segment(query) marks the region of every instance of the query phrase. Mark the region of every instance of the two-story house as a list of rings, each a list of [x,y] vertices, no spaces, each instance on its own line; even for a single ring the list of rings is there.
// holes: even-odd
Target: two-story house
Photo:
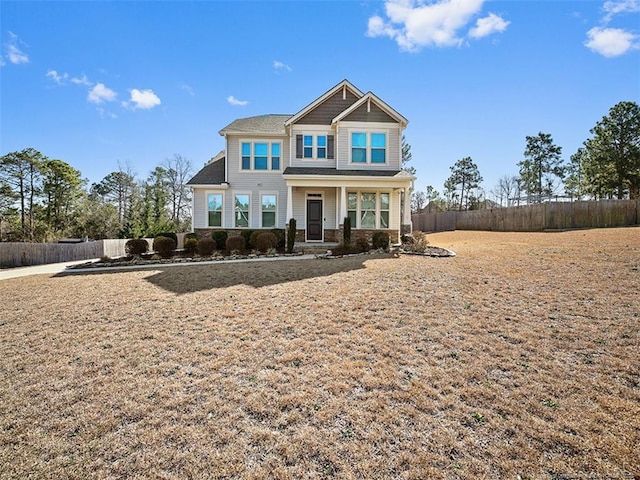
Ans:
[[[350,217],[353,239],[370,238],[378,229],[387,232],[392,242],[399,242],[400,235],[411,230],[410,198],[413,176],[401,170],[401,147],[403,130],[408,123],[407,119],[373,93],[363,93],[348,81],[344,80],[293,115],[265,115],[235,120],[218,132],[225,138],[225,149],[212,159],[187,183],[193,190],[193,230],[202,236],[216,229],[227,230],[285,228],[290,218],[295,218],[297,223],[296,242],[341,242],[344,218]]]

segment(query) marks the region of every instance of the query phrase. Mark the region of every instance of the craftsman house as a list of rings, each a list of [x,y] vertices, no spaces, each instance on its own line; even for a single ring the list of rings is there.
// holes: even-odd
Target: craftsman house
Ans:
[[[345,79],[294,115],[263,115],[235,120],[218,132],[225,138],[225,149],[207,163],[187,184],[193,189],[193,229],[201,236],[212,230],[225,230],[285,228],[290,218],[295,218],[297,223],[296,242],[341,242],[344,218],[351,218],[352,238],[369,238],[378,230],[387,231],[392,242],[397,242],[402,232],[411,230],[410,193],[414,177],[401,170],[401,139],[408,120],[373,93],[363,93]]]

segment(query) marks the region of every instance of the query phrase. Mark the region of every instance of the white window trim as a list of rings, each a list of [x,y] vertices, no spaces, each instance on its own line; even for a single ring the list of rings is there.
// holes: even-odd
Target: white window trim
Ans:
[[[336,149],[335,144],[335,139],[336,135],[331,132],[319,131],[315,131],[311,133],[308,131],[304,131],[300,133],[303,137],[303,153],[302,158],[297,159],[306,162],[314,161],[323,162],[327,162],[331,159],[328,159],[328,138],[330,135],[334,135],[334,158]],[[304,157],[304,151],[305,146],[304,144],[304,136],[312,136],[312,157]],[[325,147],[318,147],[318,139],[319,135],[325,137]],[[318,148],[325,148],[325,157],[323,158],[318,157]],[[295,141],[295,134],[294,136],[294,143]]]
[[[347,188],[345,201],[348,201],[348,197],[349,193],[356,193],[357,198],[356,217],[356,225],[350,226],[354,229],[363,229],[361,226],[361,214],[362,210],[361,205],[361,194],[366,193],[375,193],[376,197],[375,222],[375,227],[371,228],[369,227],[363,228],[366,230],[391,230],[392,204],[392,192],[388,190],[362,189],[349,189]],[[383,211],[389,211],[389,225],[385,228],[380,226],[380,218],[382,210],[381,207],[381,194],[389,194],[389,208]],[[348,215],[349,211],[354,211],[349,209],[347,204],[345,209]]]
[[[349,154],[349,165],[389,165],[389,130],[383,129],[378,129],[368,130],[364,128],[348,128]],[[366,162],[354,162],[352,152],[353,154],[352,135],[354,133],[364,133],[366,136],[366,143],[365,147],[366,151]],[[372,162],[372,148],[371,135],[374,134],[385,134],[385,162]]]
[[[232,215],[233,219],[232,223],[233,227],[231,228],[244,229],[250,229],[252,224],[253,215],[252,202],[252,192],[248,191],[234,191],[232,194],[233,205],[232,208]],[[246,227],[237,226],[236,223],[236,208],[235,210],[236,202],[236,195],[248,195],[249,199],[248,224]]]
[[[225,192],[221,191],[209,190],[205,192],[205,222],[206,228],[224,228],[224,216],[225,196]],[[209,225],[209,217],[208,200],[208,196],[213,194],[222,196],[221,217],[221,226],[213,226]]]
[[[264,228],[278,228],[279,222],[278,224],[279,218],[278,211],[280,207],[279,200],[280,202],[279,195],[279,191],[259,191],[258,196],[259,194],[259,204],[260,220],[259,224],[261,229]],[[275,218],[275,223],[273,227],[264,227],[263,224],[262,196],[265,195],[275,195],[276,199]]]
[[[275,141],[267,139],[240,139],[238,144],[239,150],[239,159],[238,168],[239,173],[256,172],[266,174],[282,173],[283,169],[283,140],[277,140]],[[267,169],[255,169],[255,147],[253,146],[257,143],[267,143]],[[249,143],[251,146],[250,165],[250,169],[242,169],[242,160],[243,156],[242,151],[242,143]],[[272,169],[272,144],[280,144],[280,162],[279,169]]]

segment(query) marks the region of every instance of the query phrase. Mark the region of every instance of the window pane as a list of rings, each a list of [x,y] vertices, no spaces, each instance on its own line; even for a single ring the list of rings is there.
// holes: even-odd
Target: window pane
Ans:
[[[280,168],[280,157],[278,157],[274,156],[273,158],[272,156],[272,170],[279,170]]]
[[[250,170],[250,157],[248,156],[243,156],[242,159],[242,169],[245,170]]]
[[[309,135],[305,135],[303,138],[303,145],[306,146],[313,146],[313,136]]]
[[[348,209],[351,210],[356,210],[357,208],[357,193],[353,192],[349,192],[348,195]]]
[[[236,227],[248,227],[249,223],[249,195],[244,194],[240,194],[235,196],[235,223]]]
[[[352,229],[353,228],[357,228],[357,214],[355,210],[351,211],[352,210],[348,211],[348,216],[350,220]]]
[[[352,147],[366,147],[366,133],[352,133]]]
[[[208,226],[211,227],[221,227],[222,225],[222,216],[221,212],[217,211],[209,211],[208,214]]]
[[[254,146],[254,155],[257,156],[267,156],[268,154],[268,144],[266,143],[256,143]]]
[[[250,156],[251,154],[251,144],[249,143],[242,143],[242,156]]]
[[[386,147],[386,134],[382,133],[372,133],[371,136],[371,146],[374,148],[382,148]]]
[[[363,228],[375,228],[375,211],[362,211],[361,214],[361,223],[360,227]]]
[[[353,148],[352,151],[352,162],[357,163],[366,163],[366,148]]]
[[[236,227],[248,227],[248,213],[246,212],[237,211],[236,214]]]
[[[381,211],[380,214],[380,228],[389,228],[389,211]]]
[[[279,143],[273,143],[271,146],[271,152],[272,156],[277,157],[281,156],[280,155],[280,147],[281,147]]]
[[[222,194],[209,194],[208,197],[208,207],[207,207],[209,211],[220,211],[222,208]]]
[[[371,152],[371,162],[374,163],[385,163],[386,161],[386,153],[384,149],[372,149]]]
[[[274,228],[275,226],[275,221],[276,213],[274,212],[263,212],[262,215],[262,227],[265,228]]]
[[[320,147],[326,147],[327,143],[327,137],[325,136],[318,136],[317,139],[317,146]]]
[[[361,209],[364,210],[375,210],[376,208],[376,194],[374,193],[362,193],[361,196]]]
[[[267,170],[268,168],[268,163],[266,155],[265,157],[255,157],[255,167],[253,167],[257,170]]]
[[[312,158],[313,156],[313,148],[311,147],[304,147],[304,158]]]
[[[248,211],[249,209],[249,195],[243,194],[239,194],[235,196],[235,200],[236,210],[241,209],[239,210],[244,210]]]
[[[381,193],[380,196],[380,206],[381,210],[388,210],[389,208],[389,194],[387,193]]]
[[[262,210],[265,211],[275,211],[276,209],[276,195],[272,195],[271,194],[267,195],[262,195]]]
[[[318,147],[317,152],[317,158],[326,158],[326,148],[324,147]]]

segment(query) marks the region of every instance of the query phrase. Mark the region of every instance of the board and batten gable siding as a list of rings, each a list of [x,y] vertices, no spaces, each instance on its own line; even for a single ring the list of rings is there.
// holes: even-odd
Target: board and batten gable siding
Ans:
[[[230,186],[225,192],[225,201],[223,207],[225,228],[235,228],[234,221],[234,194],[251,194],[251,200],[249,216],[250,229],[260,229],[261,194],[277,193],[277,228],[284,228],[286,221],[286,207],[287,189],[282,173],[289,163],[289,144],[287,136],[259,137],[254,137],[250,135],[236,136],[227,136],[227,178]],[[241,161],[241,153],[240,146],[242,141],[263,141],[268,142],[279,141],[281,146],[280,170],[276,171],[271,170],[261,171],[240,171]]]
[[[289,140],[290,166],[295,167],[313,167],[336,168],[336,157],[335,134],[335,130],[330,127],[325,125],[321,126],[317,125],[298,125],[296,124],[292,126],[291,133]],[[296,158],[296,135],[313,135],[314,137],[318,135],[334,135],[334,159],[320,159]]]
[[[391,123],[396,123],[396,120],[394,119],[372,102],[368,110],[367,104],[363,104],[354,111],[345,117],[342,121],[361,122],[368,122]]]
[[[397,123],[359,122],[346,122],[342,121],[339,125],[336,137],[336,145],[337,169],[353,169],[355,168],[365,170],[401,170],[401,126]],[[361,163],[351,163],[351,142],[350,138],[352,132],[385,132],[387,135],[387,147],[386,152],[387,158],[387,162],[383,164]]]
[[[331,125],[333,119],[355,103],[359,98],[347,89],[344,99],[342,90],[337,92],[298,120],[295,123],[299,125]]]

